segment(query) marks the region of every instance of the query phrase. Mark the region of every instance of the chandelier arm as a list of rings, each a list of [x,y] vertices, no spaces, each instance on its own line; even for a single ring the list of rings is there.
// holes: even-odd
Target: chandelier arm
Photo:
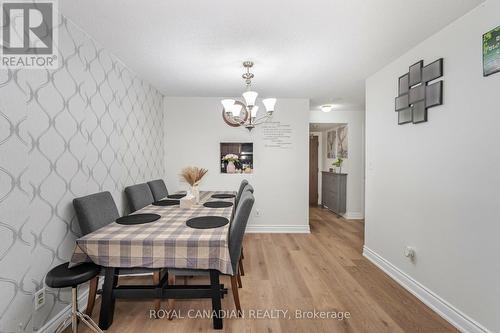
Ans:
[[[251,123],[254,125],[259,125],[265,123],[270,119],[272,118],[269,116],[264,116],[262,117],[261,117],[257,119],[253,122]]]
[[[240,126],[245,126],[250,123],[247,121],[241,121],[239,122]]]
[[[260,116],[262,117],[256,119],[256,121],[267,120],[272,118],[272,115],[267,114],[263,116]]]

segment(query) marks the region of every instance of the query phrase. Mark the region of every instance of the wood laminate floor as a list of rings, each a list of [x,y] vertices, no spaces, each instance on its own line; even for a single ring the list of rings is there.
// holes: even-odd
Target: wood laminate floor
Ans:
[[[263,310],[262,315],[272,314],[264,310],[288,310],[291,319],[224,319],[224,332],[441,332],[457,332],[454,328],[362,256],[364,226],[362,222],[342,220],[326,210],[311,206],[310,215],[311,234],[247,234],[244,242],[245,254],[244,266],[246,275],[242,277],[243,287],[240,291],[241,306],[249,317],[249,310]],[[149,311],[153,305],[152,301],[137,301],[117,300],[113,326],[106,332],[213,332],[211,319],[177,318],[171,321],[164,319],[149,319]],[[350,319],[295,319],[295,310],[338,312],[350,312]],[[178,314],[187,316],[189,310],[211,310],[210,300],[190,301],[176,301],[175,306]],[[230,290],[222,304],[224,309],[235,309]],[[122,278],[128,283],[150,281],[150,278]],[[100,304],[98,300],[92,317],[97,321]],[[200,283],[200,277],[188,279],[191,284]],[[223,276],[222,283],[230,287],[229,278]],[[80,332],[91,332],[80,324]],[[168,310],[167,303],[162,301],[162,308]]]

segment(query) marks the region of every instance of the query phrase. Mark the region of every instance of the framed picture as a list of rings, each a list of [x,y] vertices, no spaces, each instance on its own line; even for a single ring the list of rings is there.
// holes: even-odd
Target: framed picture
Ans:
[[[348,125],[340,127],[337,130],[337,156],[341,158],[346,159],[348,158]]]
[[[483,76],[488,76],[495,73],[500,72],[500,25],[498,27],[488,32],[483,35]]]
[[[253,151],[253,142],[220,142],[220,172],[224,174],[246,173],[249,174],[253,173],[254,164]]]
[[[332,159],[336,158],[336,150],[335,152],[336,146],[337,132],[334,130],[327,132],[327,158]]]

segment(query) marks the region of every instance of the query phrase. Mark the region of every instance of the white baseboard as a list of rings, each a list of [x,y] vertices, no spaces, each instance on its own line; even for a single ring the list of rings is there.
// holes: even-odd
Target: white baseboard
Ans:
[[[37,330],[37,333],[53,333],[63,321],[70,317],[71,313],[71,305],[68,305],[53,317],[43,326]],[[86,309],[88,296],[89,292],[88,287],[85,291],[79,292],[78,297],[78,309],[83,313]],[[104,281],[103,277],[99,278],[98,289],[101,289]],[[69,321],[65,327],[66,328],[72,323]],[[97,297],[101,297],[98,294]]]
[[[309,225],[294,226],[290,225],[248,225],[246,231],[248,233],[310,233]]]
[[[363,248],[363,256],[365,257],[382,270],[403,287],[419,299],[443,318],[462,332],[479,333],[492,333],[490,331],[447,302],[439,296],[399,269],[391,263],[370,249],[365,246]]]
[[[355,220],[359,220],[364,219],[364,214],[360,212],[347,212],[342,216],[346,219]]]

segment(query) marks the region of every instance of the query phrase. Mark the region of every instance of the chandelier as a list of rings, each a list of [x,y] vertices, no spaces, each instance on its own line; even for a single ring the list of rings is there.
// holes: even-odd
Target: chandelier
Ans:
[[[251,89],[251,81],[254,77],[254,74],[249,71],[254,65],[252,61],[246,61],[242,63],[246,71],[241,77],[245,80],[246,90],[242,95],[244,102],[232,99],[224,99],[220,101],[223,106],[222,116],[224,120],[229,126],[236,127],[243,126],[250,131],[257,125],[267,122],[272,117],[277,98],[268,98],[261,100],[266,110],[266,113],[259,116],[258,111],[260,107],[256,104],[258,93],[252,90]]]

